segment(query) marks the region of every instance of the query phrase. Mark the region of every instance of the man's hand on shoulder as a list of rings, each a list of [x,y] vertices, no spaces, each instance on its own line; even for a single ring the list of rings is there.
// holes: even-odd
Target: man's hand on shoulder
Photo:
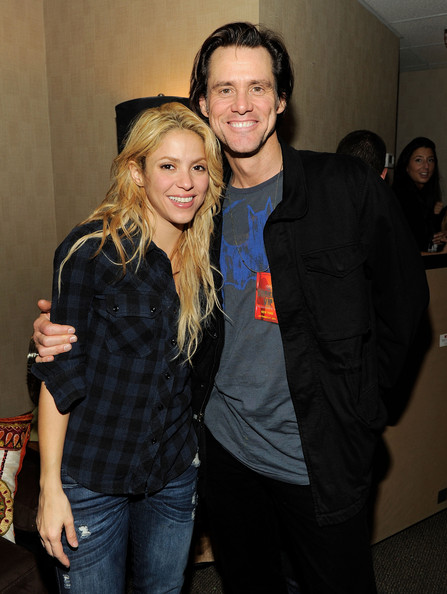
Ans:
[[[72,326],[55,324],[51,323],[50,318],[51,302],[43,299],[37,302],[42,314],[33,322],[34,330],[33,339],[40,355],[35,358],[37,363],[53,361],[55,355],[71,350],[72,344],[77,341],[75,330]]]

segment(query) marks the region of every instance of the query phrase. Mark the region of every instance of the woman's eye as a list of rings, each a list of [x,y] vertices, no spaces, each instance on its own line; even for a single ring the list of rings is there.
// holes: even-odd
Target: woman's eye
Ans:
[[[199,171],[206,171],[206,167],[203,165],[195,165],[193,168],[194,170]]]
[[[170,170],[174,168],[175,167],[171,164],[165,164],[161,165],[162,170],[163,169]]]

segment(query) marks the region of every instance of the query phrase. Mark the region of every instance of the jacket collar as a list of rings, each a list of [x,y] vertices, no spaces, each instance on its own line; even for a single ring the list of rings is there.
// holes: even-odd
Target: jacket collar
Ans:
[[[281,201],[277,206],[272,216],[273,220],[284,219],[298,219],[304,216],[308,209],[308,201],[307,188],[305,182],[305,175],[302,160],[299,151],[298,151],[284,143],[279,139],[283,157],[283,196]],[[231,177],[231,169],[227,161],[224,156],[224,184],[229,185]]]
[[[302,160],[299,152],[291,147],[285,144],[280,139],[280,143],[283,157],[283,197],[281,202],[279,203],[272,216],[273,220],[284,219],[298,219],[304,216],[308,209],[308,194],[305,179],[305,175]]]

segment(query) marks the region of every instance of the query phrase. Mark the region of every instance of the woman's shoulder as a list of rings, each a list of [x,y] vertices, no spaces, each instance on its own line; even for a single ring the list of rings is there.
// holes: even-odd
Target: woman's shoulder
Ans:
[[[56,257],[63,258],[70,252],[70,250],[80,242],[77,250],[78,256],[88,257],[97,250],[98,247],[101,240],[103,226],[101,221],[90,221],[90,222],[80,224],[74,227],[60,244],[56,251]],[[85,238],[84,242],[81,241]]]

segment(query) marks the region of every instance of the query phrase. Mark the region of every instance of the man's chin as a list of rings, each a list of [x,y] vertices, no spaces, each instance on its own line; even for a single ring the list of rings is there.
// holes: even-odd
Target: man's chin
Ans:
[[[259,154],[259,153],[267,143],[271,137],[275,134],[274,128],[268,135],[267,137],[251,142],[240,143],[232,142],[226,142],[227,139],[221,140],[222,147],[225,153],[228,158],[239,159],[249,158]]]
[[[263,145],[262,143],[255,148],[250,150],[249,148],[232,148],[227,145],[223,145],[223,149],[227,157],[234,159],[239,159],[250,158],[254,156],[259,153]]]

